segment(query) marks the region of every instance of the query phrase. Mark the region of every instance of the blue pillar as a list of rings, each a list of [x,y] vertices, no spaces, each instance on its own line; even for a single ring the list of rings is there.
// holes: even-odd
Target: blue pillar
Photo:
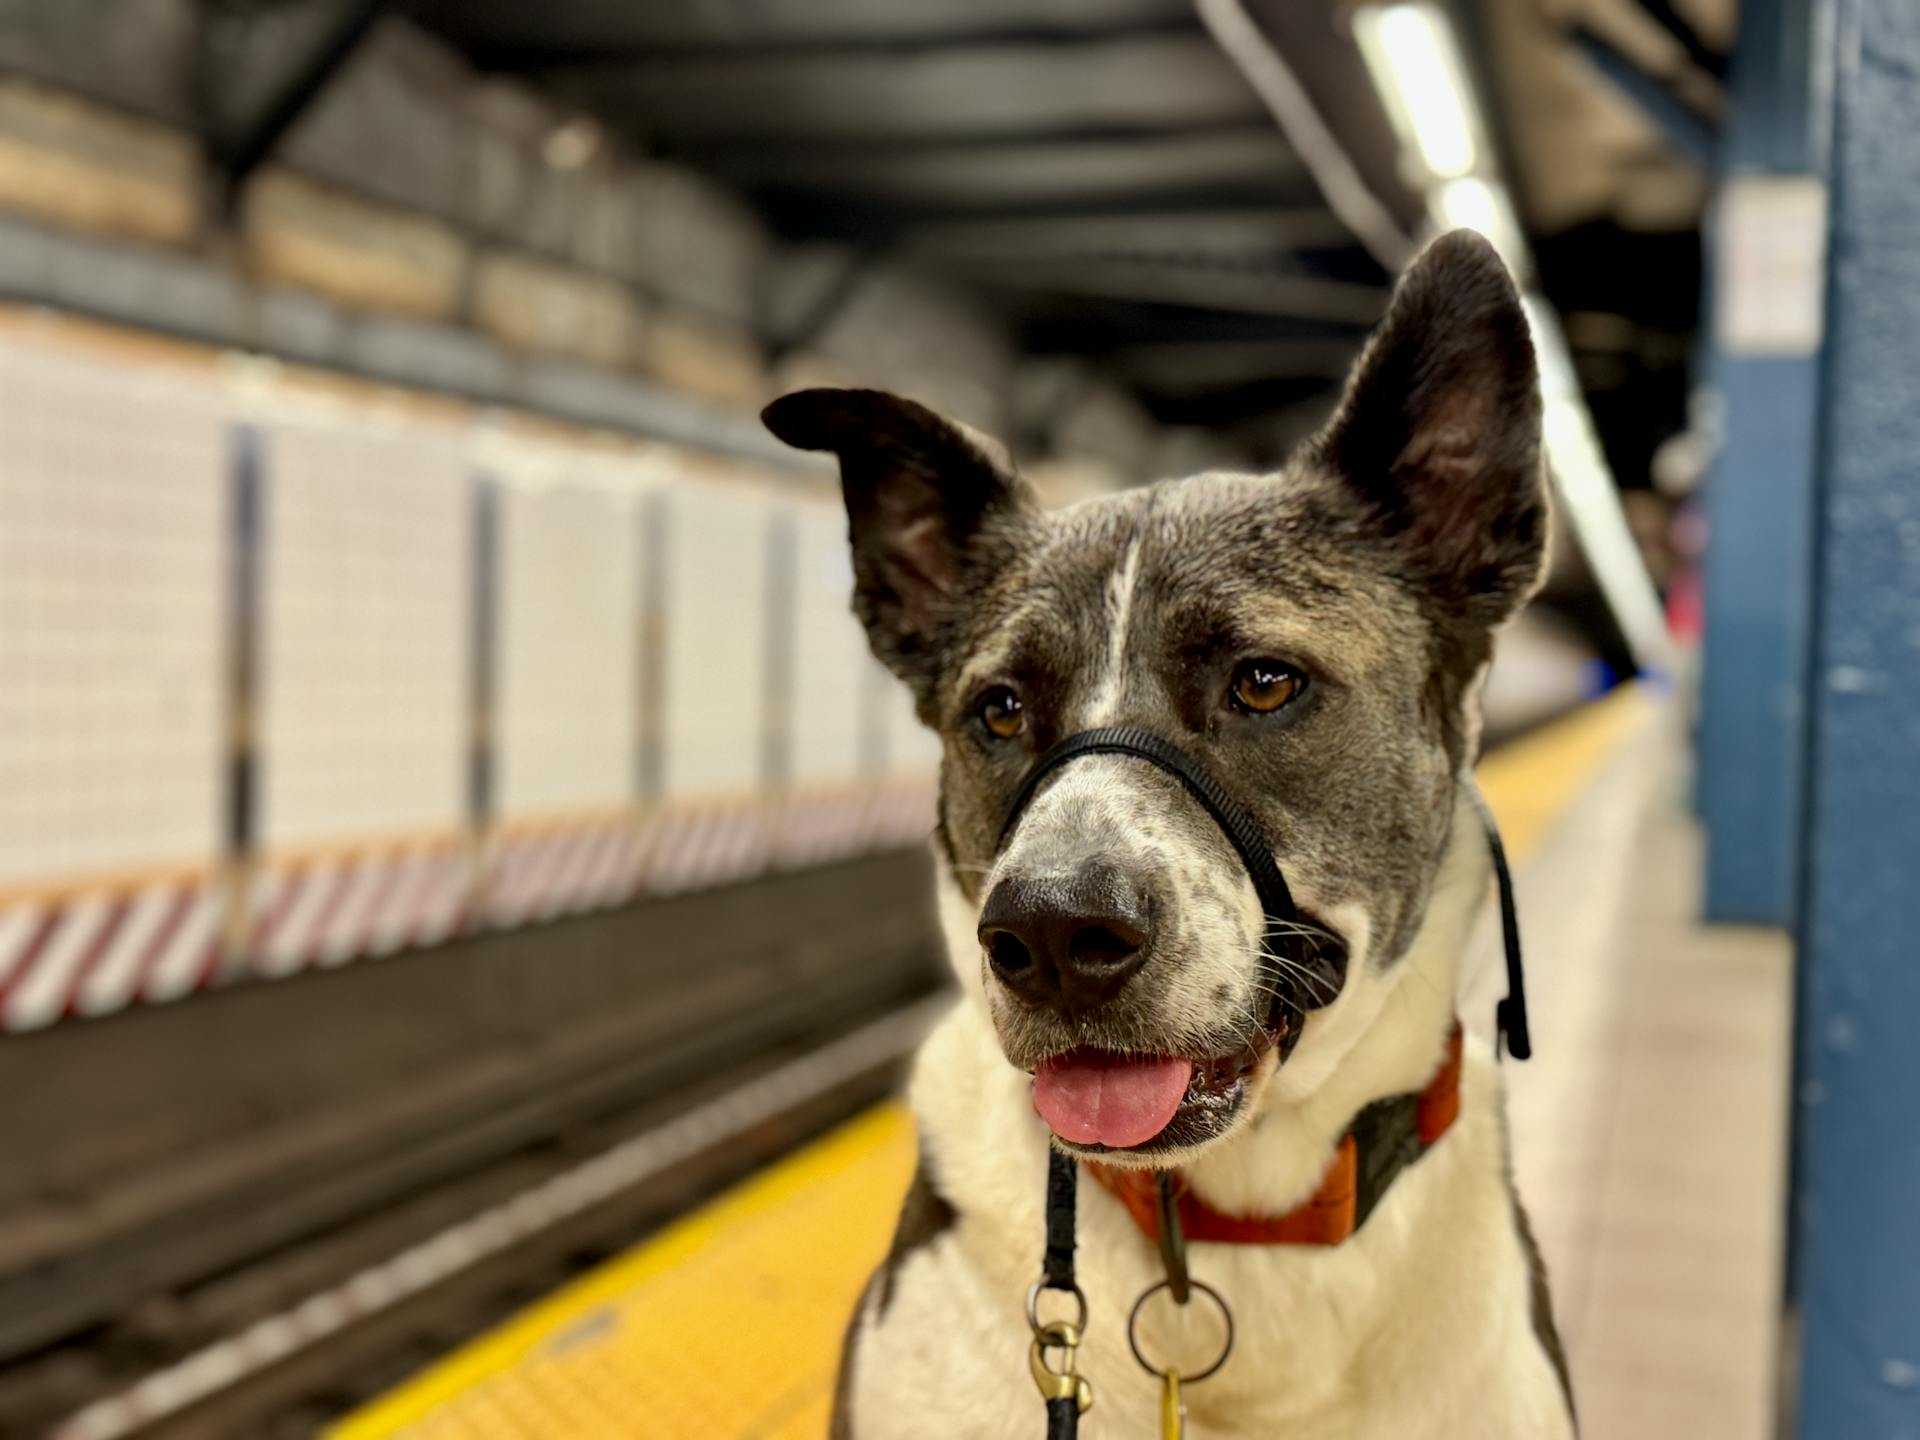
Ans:
[[[1717,199],[1710,217],[1714,251],[1710,379],[1722,402],[1725,440],[1708,481],[1706,504],[1709,524],[1699,800],[1707,831],[1706,909],[1709,919],[1786,925],[1792,920],[1803,729],[1800,684],[1807,644],[1811,506],[1819,334],[1819,244],[1824,204],[1813,121],[1813,0],[1756,0],[1743,6]]]
[[[1911,0],[1825,0],[1834,10],[1834,85],[1827,337],[1817,455],[1812,650],[1807,675],[1805,856],[1801,900],[1802,1038],[1797,1085],[1796,1287],[1803,1325],[1798,1434],[1808,1440],[1895,1440],[1920,1436],[1920,80],[1920,7]]]

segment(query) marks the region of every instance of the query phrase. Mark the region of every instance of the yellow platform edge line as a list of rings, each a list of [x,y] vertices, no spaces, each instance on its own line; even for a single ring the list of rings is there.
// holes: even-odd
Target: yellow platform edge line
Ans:
[[[624,1292],[691,1256],[731,1225],[745,1222],[874,1151],[898,1142],[912,1124],[902,1101],[894,1100],[877,1105],[744,1182],[616,1258],[580,1277],[323,1432],[327,1440],[376,1440],[417,1421],[442,1404],[489,1377],[509,1369],[549,1337]]]
[[[876,1106],[552,1294],[323,1431],[325,1440],[385,1440],[473,1387],[514,1367],[541,1344],[650,1278],[688,1260],[733,1225],[745,1223],[875,1151],[899,1143],[912,1125],[903,1103],[895,1100]],[[1501,827],[1510,855],[1518,865],[1534,852],[1623,743],[1656,711],[1655,699],[1641,686],[1629,683],[1497,750],[1478,767],[1478,782]]]

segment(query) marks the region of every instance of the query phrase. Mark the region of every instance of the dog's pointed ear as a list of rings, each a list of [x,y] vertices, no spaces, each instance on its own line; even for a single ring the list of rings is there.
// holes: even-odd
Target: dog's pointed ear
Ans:
[[[1001,564],[1016,521],[1036,507],[1030,489],[982,440],[923,406],[887,393],[873,390],[811,389],[783,396],[761,412],[771,433],[796,448],[834,452],[839,458],[855,571],[854,608],[878,657],[912,688],[925,709],[941,670],[944,635],[969,596]]]
[[[1493,626],[1516,611],[1540,581],[1550,517],[1541,454],[1541,403],[1535,357],[1524,312],[1506,267],[1484,237],[1462,229],[1439,238],[1417,258],[1397,288],[1388,314],[1356,366],[1338,414],[1315,442],[1318,458],[1363,498],[1397,550],[1399,568],[1427,588],[1457,618],[1473,626]]]

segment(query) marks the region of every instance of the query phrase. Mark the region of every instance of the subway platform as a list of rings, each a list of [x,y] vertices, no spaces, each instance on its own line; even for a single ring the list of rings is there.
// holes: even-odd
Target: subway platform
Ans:
[[[1770,1431],[1783,1239],[1790,989],[1788,944],[1777,932],[1698,926],[1699,841],[1688,808],[1690,778],[1680,705],[1644,687],[1621,690],[1499,750],[1480,769],[1514,858],[1528,952],[1536,1058],[1507,1068],[1517,1179],[1548,1263],[1586,1437],[1602,1440],[1748,1440]],[[817,1438],[825,1433],[841,1329],[868,1272],[883,1251],[913,1162],[913,1122],[898,1102],[879,1105],[553,1294],[332,1426],[328,1440],[546,1440],[553,1436]],[[1469,1025],[1486,1022],[1501,984],[1494,916],[1475,941],[1482,971],[1462,1005]]]

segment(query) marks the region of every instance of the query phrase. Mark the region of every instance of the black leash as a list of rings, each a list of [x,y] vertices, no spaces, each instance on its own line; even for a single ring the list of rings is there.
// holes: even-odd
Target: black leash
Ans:
[[[1042,1276],[1027,1294],[1027,1316],[1033,1336],[1029,1366],[1046,1402],[1048,1440],[1077,1440],[1079,1415],[1092,1405],[1091,1385],[1076,1372],[1077,1354],[1088,1316],[1087,1301],[1074,1276],[1075,1215],[1078,1166],[1074,1159],[1059,1149],[1050,1147],[1045,1213],[1046,1244]],[[1041,1292],[1051,1290],[1071,1295],[1076,1305],[1076,1320],[1042,1323],[1037,1312]],[[1061,1357],[1057,1366],[1051,1360],[1056,1353]]]
[[[1185,1240],[1179,1209],[1175,1178],[1171,1171],[1159,1171],[1157,1177],[1158,1242],[1170,1296],[1177,1304],[1183,1306],[1189,1303],[1191,1296],[1191,1285],[1187,1267]]]
[[[1046,1250],[1044,1258],[1042,1288],[1077,1294],[1074,1263],[1077,1167],[1072,1158],[1057,1150],[1051,1150],[1046,1205]]]
[[[1104,727],[1068,736],[1041,754],[1023,778],[1006,811],[996,849],[1003,846],[1044,779],[1062,765],[1087,754],[1119,754],[1141,759],[1175,778],[1216,823],[1244,864],[1268,920],[1265,948],[1274,968],[1276,989],[1303,1013],[1331,1001],[1343,988],[1346,956],[1341,946],[1314,944],[1303,932],[1291,892],[1256,818],[1202,763],[1162,737],[1140,727]],[[1046,1401],[1049,1440],[1076,1440],[1079,1416],[1093,1403],[1090,1385],[1077,1373],[1076,1360],[1089,1312],[1074,1273],[1076,1160],[1050,1146],[1046,1209],[1046,1244],[1042,1276],[1028,1293],[1027,1314],[1033,1334],[1029,1365]],[[1496,1045],[1523,1062],[1532,1054],[1517,910],[1508,860],[1491,813],[1476,789],[1473,793],[1497,880],[1508,991],[1496,1006]],[[1182,1306],[1196,1287],[1218,1302],[1227,1320],[1227,1352],[1231,1350],[1232,1316],[1217,1293],[1189,1277],[1171,1176],[1160,1176],[1160,1244],[1168,1278],[1141,1296],[1130,1318],[1129,1340],[1142,1364],[1148,1364],[1133,1339],[1133,1324],[1150,1295],[1165,1287]],[[1039,1322],[1037,1304],[1043,1289],[1071,1293],[1076,1303],[1076,1321]],[[1283,1057],[1304,1027],[1289,1025],[1283,1038]],[[1320,989],[1301,996],[1299,979],[1312,979]],[[1171,1374],[1168,1394],[1178,1403],[1180,1377]]]

